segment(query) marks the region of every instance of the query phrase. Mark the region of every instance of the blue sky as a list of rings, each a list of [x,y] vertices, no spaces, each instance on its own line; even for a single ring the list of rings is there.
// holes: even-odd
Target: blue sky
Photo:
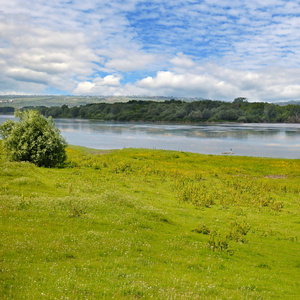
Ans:
[[[177,0],[162,1],[121,0],[72,0],[33,0],[29,1],[17,0],[0,0],[0,94],[50,94],[107,95],[140,95],[159,96],[200,97],[212,99],[231,100],[241,96],[246,97],[251,101],[266,101],[293,100],[300,99],[300,1],[275,0],[253,1],[235,0],[211,1]]]

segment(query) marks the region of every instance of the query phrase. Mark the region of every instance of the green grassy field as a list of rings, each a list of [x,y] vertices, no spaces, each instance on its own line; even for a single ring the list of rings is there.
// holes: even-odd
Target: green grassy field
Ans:
[[[106,151],[93,150],[79,147],[68,147],[68,162],[63,168],[49,169],[37,167],[29,163],[9,162],[0,154],[0,299],[137,299],[141,298],[168,299],[300,299],[300,248],[299,241],[300,217],[300,160],[294,160],[212,156],[180,152],[138,149]]]

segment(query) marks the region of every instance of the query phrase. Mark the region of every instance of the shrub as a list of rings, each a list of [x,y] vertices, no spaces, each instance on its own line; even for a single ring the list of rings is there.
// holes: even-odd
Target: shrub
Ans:
[[[11,160],[16,161],[28,161],[40,166],[53,167],[65,161],[66,157],[65,149],[67,144],[64,138],[60,135],[60,131],[56,128],[51,117],[48,119],[41,115],[38,111],[32,110],[21,112],[17,112],[15,116],[19,117],[19,121],[15,122],[11,120],[8,120],[0,125],[0,134],[3,139],[3,149]]]

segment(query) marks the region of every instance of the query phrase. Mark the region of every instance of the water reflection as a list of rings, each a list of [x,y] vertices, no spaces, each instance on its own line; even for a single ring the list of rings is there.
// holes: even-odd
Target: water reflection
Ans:
[[[193,125],[179,124],[156,124],[134,123],[107,122],[72,120],[55,120],[57,127],[61,129],[71,144],[77,143],[78,144],[96,148],[108,149],[129,147],[144,148],[164,149],[186,151],[208,154],[219,154],[233,148],[235,155],[261,156],[272,157],[299,158],[300,132],[300,124],[216,124],[212,125],[204,124]]]
[[[175,136],[183,136],[203,138],[228,138],[228,137],[240,139],[245,139],[255,137],[267,137],[283,135],[290,136],[300,136],[300,129],[299,124],[287,125],[294,127],[289,127],[285,124],[273,125],[266,124],[244,125],[237,124],[237,125],[220,124],[216,125],[209,125],[205,124],[201,125],[186,125],[154,124],[132,123],[98,122],[100,121],[73,120],[57,119],[55,121],[58,128],[65,131],[82,130],[92,132],[101,132],[105,134],[128,134],[128,132],[134,133],[136,135],[150,135]]]
[[[107,122],[84,120],[62,119],[55,119],[55,123],[70,144],[79,145],[101,149],[121,149],[125,147],[160,149],[176,150],[202,153],[207,154],[219,154],[232,148],[236,155],[276,157],[293,158],[300,158],[300,124],[199,124],[195,125],[183,124],[164,124]],[[0,116],[0,123],[5,120],[8,116]]]

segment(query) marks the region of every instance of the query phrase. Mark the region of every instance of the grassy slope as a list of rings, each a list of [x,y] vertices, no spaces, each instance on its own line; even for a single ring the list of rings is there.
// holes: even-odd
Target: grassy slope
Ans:
[[[140,297],[162,299],[297,299],[300,293],[298,281],[300,273],[299,242],[299,221],[300,160],[261,159],[256,158],[211,156],[179,152],[129,149],[104,153],[72,146],[68,151],[68,166],[61,169],[50,169],[38,168],[31,164],[7,162],[1,155],[0,170],[0,294],[3,299],[108,299],[112,298],[133,299]]]

